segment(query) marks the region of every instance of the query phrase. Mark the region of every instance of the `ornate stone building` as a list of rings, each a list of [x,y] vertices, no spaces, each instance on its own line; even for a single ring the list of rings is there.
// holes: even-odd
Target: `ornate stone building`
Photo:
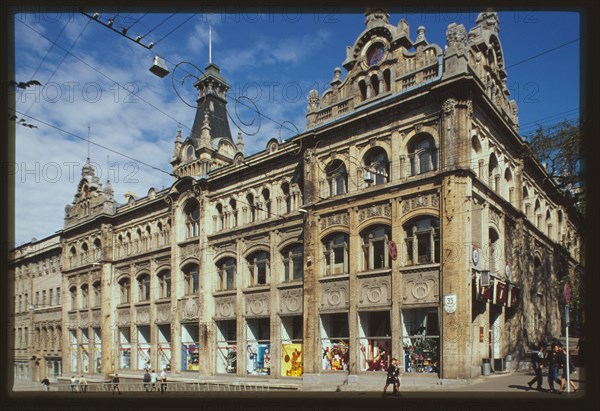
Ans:
[[[171,162],[176,179],[170,188],[159,191],[152,188],[142,199],[130,194],[126,205],[116,204],[109,185],[103,188],[89,166],[85,168],[73,204],[67,207],[65,225],[61,233],[63,268],[63,369],[69,372],[109,373],[167,367],[174,374],[299,377],[306,383],[348,378],[359,380],[384,369],[392,356],[399,358],[404,372],[423,373],[447,379],[479,376],[483,359],[496,359],[496,369],[507,355],[523,359],[526,348],[543,334],[561,335],[561,315],[554,283],[580,262],[576,211],[560,194],[519,133],[516,102],[510,100],[496,12],[481,13],[471,31],[453,23],[448,28],[445,48],[427,42],[425,27],[419,27],[414,42],[405,19],[392,26],[385,11],[373,8],[366,13],[365,29],[347,51],[343,72],[335,67],[330,89],[321,95],[314,91],[308,96],[307,130],[286,141],[270,140],[265,150],[246,158],[241,135],[234,144],[226,117],[227,83],[213,63],[197,83],[199,108],[190,135],[184,141],[178,132]]]
[[[13,326],[14,372],[15,380],[38,381],[46,377],[53,381],[62,374],[62,337],[61,292],[62,280],[60,259],[62,250],[59,235],[54,235],[38,241],[34,239],[11,252],[10,278],[14,280],[14,321]]]

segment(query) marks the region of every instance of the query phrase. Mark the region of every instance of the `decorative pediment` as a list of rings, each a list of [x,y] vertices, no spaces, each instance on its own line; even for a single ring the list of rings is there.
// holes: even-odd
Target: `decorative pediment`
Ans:
[[[163,324],[167,324],[171,322],[171,305],[168,303],[164,304],[157,305],[156,310],[157,315],[156,316],[156,322],[159,323]]]
[[[189,297],[185,299],[182,299],[179,303],[180,312],[182,321],[198,320],[200,316],[200,312],[201,308],[197,297]]]
[[[118,324],[124,326],[129,325],[131,322],[131,318],[130,309],[128,308],[126,309],[119,309],[118,312]]]

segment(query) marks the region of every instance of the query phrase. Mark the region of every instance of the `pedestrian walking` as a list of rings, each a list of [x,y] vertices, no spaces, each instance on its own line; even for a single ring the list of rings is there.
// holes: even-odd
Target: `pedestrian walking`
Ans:
[[[118,373],[116,373],[113,378],[112,381],[112,393],[114,396],[115,391],[118,391],[118,394],[121,395],[121,392],[119,387],[120,381],[120,377],[119,379]]]
[[[156,374],[155,370],[152,370],[151,377],[151,383],[152,391],[155,391],[156,389],[156,385],[158,378],[157,374]]]
[[[44,378],[41,382],[41,383],[44,387],[45,391],[49,391],[49,388],[50,382],[48,378]]]
[[[163,392],[167,390],[167,378],[166,369],[163,369],[160,376],[161,382],[160,387],[161,393],[165,393]]]
[[[567,353],[565,347],[562,350],[564,360],[563,369],[561,377],[560,391],[558,392],[562,393],[566,387],[567,375],[567,369],[566,364],[569,364],[569,372],[571,373],[575,372],[575,365],[572,360],[572,357]],[[578,388],[570,378],[569,381],[569,385],[572,387],[574,392],[578,392]]]
[[[88,385],[87,380],[83,374],[82,374],[79,380],[79,385],[81,393],[82,392],[87,392],[87,389]]]
[[[548,380],[549,388],[550,392],[554,393],[558,393],[560,392],[553,387],[555,382],[560,385],[561,382],[558,376],[558,371],[562,362],[562,354],[558,343],[554,342],[551,345],[551,349],[547,356],[548,368]]]
[[[386,394],[387,389],[390,384],[393,386],[393,392],[394,396],[399,396],[399,373],[398,362],[396,358],[392,358],[391,363],[388,367],[387,372],[386,380],[383,391],[382,396],[383,398]]]
[[[542,390],[543,377],[542,374],[543,363],[545,359],[545,346],[540,343],[538,351],[533,351],[531,354],[531,364],[533,369],[535,373],[535,377],[527,383],[531,390],[533,383],[537,382],[536,390]]]
[[[72,375],[70,382],[71,380],[71,392],[77,392],[77,385],[78,383],[75,377],[73,376]]]
[[[146,392],[149,392],[150,390],[150,385],[151,377],[149,372],[147,368],[143,377],[144,387]]]

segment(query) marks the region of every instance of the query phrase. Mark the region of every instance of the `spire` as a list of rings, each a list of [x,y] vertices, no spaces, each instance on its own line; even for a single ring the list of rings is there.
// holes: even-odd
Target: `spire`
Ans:
[[[211,142],[211,132],[210,134],[211,128],[209,122],[209,117],[208,110],[205,110],[204,115],[204,117],[201,129],[201,133],[200,142],[201,146],[210,147],[211,145],[210,140]]]
[[[212,30],[210,22],[209,25],[209,65],[212,64]]]
[[[173,155],[173,159],[176,159],[180,153],[182,142],[181,127],[179,127],[177,132],[176,139],[174,145]]]
[[[87,151],[88,149],[87,156],[87,160],[83,167],[82,168],[82,177],[94,177],[94,170],[91,164],[90,157],[90,126],[88,123],[88,138],[87,140],[88,144]]]

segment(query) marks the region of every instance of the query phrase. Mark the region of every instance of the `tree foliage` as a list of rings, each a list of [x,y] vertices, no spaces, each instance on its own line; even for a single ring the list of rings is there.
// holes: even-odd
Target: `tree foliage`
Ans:
[[[560,190],[577,197],[583,194],[584,187],[583,183],[584,176],[583,157],[581,149],[583,140],[581,124],[569,122],[565,121],[549,126],[539,126],[533,134],[526,138],[538,160],[546,166],[547,171],[557,185]]]

